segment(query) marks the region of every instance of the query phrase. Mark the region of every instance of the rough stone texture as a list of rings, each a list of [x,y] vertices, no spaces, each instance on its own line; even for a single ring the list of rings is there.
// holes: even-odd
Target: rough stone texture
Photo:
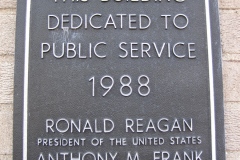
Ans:
[[[219,5],[220,9],[233,9],[240,8],[240,1],[238,0],[219,0]]]
[[[240,101],[240,82],[239,84],[240,78],[240,63],[236,61],[224,61],[223,64],[223,72],[224,90],[224,100],[228,102],[235,102]]]
[[[12,155],[0,155],[0,160],[12,160]]]
[[[240,62],[240,52],[239,54],[235,53],[237,54],[229,54],[225,53],[222,57],[223,61],[228,61],[235,62],[233,61],[237,62]]]
[[[14,67],[14,56],[12,55],[4,55],[0,56],[0,96],[0,104],[12,104],[13,102],[13,89]]]
[[[2,8],[6,9],[7,8],[16,8],[16,6],[17,0],[0,0],[0,10]]]
[[[227,160],[240,160],[240,152],[226,152],[226,154]]]
[[[0,55],[5,54],[14,54],[15,35],[15,22],[16,16],[14,11],[10,10],[6,10],[1,12],[0,13],[0,40],[1,44],[0,51]]]
[[[223,77],[224,89],[225,111],[225,121],[226,143],[226,160],[240,160],[240,115],[239,117],[240,109],[240,66],[240,26],[240,0],[219,0],[220,4],[220,15],[221,33],[223,52]]]
[[[226,150],[229,151],[240,151],[240,138],[239,140],[240,134],[240,128],[239,124],[240,118],[239,114],[240,108],[240,102],[229,102],[225,104],[225,120],[226,138]]]
[[[223,53],[226,54],[226,53],[231,54],[237,53],[240,54],[240,26],[240,9],[238,10],[222,10],[221,9],[220,14],[221,34],[223,50]],[[240,4],[240,1],[239,2]]]
[[[0,155],[3,155],[8,154],[6,155],[12,154],[12,136],[13,120],[12,122],[13,116],[13,109],[12,105],[0,105],[0,124],[1,128],[0,137]],[[2,160],[1,157],[0,160]]]

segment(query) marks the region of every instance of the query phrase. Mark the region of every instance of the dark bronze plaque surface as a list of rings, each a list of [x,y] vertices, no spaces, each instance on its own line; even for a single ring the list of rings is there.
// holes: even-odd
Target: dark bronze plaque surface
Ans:
[[[225,160],[224,136],[221,55],[217,0],[163,0],[135,1],[127,0],[117,1],[111,0],[107,1],[95,0],[82,1],[62,0],[18,0],[18,7],[16,39],[14,117],[14,160],[163,160]]]

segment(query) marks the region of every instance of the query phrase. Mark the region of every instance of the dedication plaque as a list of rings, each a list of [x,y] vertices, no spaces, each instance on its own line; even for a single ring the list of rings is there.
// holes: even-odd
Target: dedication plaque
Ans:
[[[14,160],[159,160],[225,160],[223,117],[223,107],[221,61],[217,0],[18,0],[18,11],[17,15],[14,115]]]

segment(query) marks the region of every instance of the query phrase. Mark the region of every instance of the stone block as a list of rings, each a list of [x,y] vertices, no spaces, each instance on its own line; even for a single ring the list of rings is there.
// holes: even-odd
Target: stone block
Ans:
[[[12,155],[0,155],[0,160],[12,160],[13,156],[12,158]]]
[[[1,41],[0,55],[5,54],[14,54],[15,44],[15,23],[16,15],[15,15],[10,12],[8,13],[10,14],[0,13],[0,43]]]
[[[9,8],[16,8],[17,4],[17,0],[0,0],[0,6],[1,10],[3,7],[4,9]]]
[[[219,0],[219,8],[224,9],[229,9],[240,8],[240,1],[238,0]]]
[[[12,104],[13,102],[13,90],[14,68],[14,56],[12,55],[8,55],[6,56],[0,55],[0,96],[0,104]]]
[[[223,61],[223,80],[224,96],[224,100],[227,102],[240,102],[240,73],[240,62],[236,61]]]
[[[12,148],[13,130],[13,109],[12,105],[0,105],[0,130],[1,128],[0,137],[0,155],[1,155],[8,154],[6,155],[12,154]],[[2,160],[1,157],[0,159]]]
[[[240,109],[240,102],[229,102],[225,103],[225,125],[226,135],[225,133],[226,139],[226,150],[231,151],[239,151],[240,153],[240,145],[239,147],[240,141],[240,127],[239,129],[240,123],[240,115],[239,117]]]
[[[226,54],[240,54],[240,44],[239,46],[240,40],[240,9],[238,10],[221,10],[220,13],[221,37],[222,41],[223,53]],[[240,4],[240,1],[239,2]]]
[[[222,57],[223,61],[227,61],[236,62],[240,62],[240,54],[223,54]]]
[[[240,152],[227,152],[226,155],[226,159],[229,160],[239,160],[240,158]]]

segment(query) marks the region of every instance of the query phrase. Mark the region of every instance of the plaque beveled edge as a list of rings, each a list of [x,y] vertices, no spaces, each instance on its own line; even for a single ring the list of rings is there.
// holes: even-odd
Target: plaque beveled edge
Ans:
[[[17,6],[16,39],[15,59],[14,94],[14,116],[13,159],[23,158],[23,160],[27,160],[27,152],[28,148],[27,144],[28,128],[27,129],[28,121],[28,87],[29,53],[30,26],[31,12],[31,0],[18,0]],[[223,102],[222,83],[222,69],[221,56],[220,33],[220,28],[212,28],[219,25],[218,0],[211,0],[212,4],[209,0],[205,0],[206,23],[208,51],[209,71],[210,104],[211,114],[211,128],[212,160],[225,160],[225,149],[224,126]],[[223,117],[216,121],[217,116]],[[22,41],[22,37],[24,37],[25,41]],[[216,52],[219,54],[212,54]],[[215,104],[218,103],[219,105]]]
[[[31,0],[27,0],[26,8],[26,12],[25,37],[25,44],[24,69],[24,90],[23,113],[23,159],[25,160],[29,159],[27,158],[27,154],[28,132],[28,89],[29,71],[29,58],[30,40],[30,30],[31,12]]]
[[[211,122],[211,140],[212,156],[212,160],[216,160],[216,127],[215,105],[214,92],[214,88],[213,71],[213,60],[212,53],[213,55],[212,48],[212,41],[211,24],[209,0],[205,0],[206,23],[207,37],[208,55],[208,63],[209,75],[209,79],[210,101]]]

